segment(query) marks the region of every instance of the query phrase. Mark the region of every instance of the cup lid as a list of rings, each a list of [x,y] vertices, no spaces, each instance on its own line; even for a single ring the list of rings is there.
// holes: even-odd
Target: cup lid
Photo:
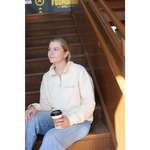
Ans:
[[[62,114],[62,111],[60,110],[55,110],[51,112],[51,116],[57,116]]]

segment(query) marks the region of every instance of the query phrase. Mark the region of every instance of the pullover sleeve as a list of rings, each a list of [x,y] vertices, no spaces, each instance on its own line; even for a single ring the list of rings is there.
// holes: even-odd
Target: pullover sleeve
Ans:
[[[93,112],[95,108],[95,100],[94,91],[94,87],[92,79],[85,69],[79,73],[79,88],[81,101],[81,105],[80,106],[75,113],[70,115],[71,116],[68,116],[70,123],[70,125],[76,124],[84,122],[84,121],[89,119],[91,116],[93,119]]]
[[[44,78],[44,75],[41,83],[40,92],[40,103],[34,103],[28,106],[29,108],[31,105],[35,106],[36,110],[49,111],[53,110],[52,109],[51,103],[49,102],[48,97],[46,91],[46,86]]]

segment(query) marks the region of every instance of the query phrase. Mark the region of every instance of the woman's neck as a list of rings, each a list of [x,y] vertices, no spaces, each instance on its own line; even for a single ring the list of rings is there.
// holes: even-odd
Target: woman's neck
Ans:
[[[55,71],[58,76],[62,76],[61,75],[63,72],[67,64],[67,62],[65,61],[58,64],[55,64]]]

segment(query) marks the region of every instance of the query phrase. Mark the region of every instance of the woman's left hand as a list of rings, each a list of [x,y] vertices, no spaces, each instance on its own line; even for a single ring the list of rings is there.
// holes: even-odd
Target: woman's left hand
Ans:
[[[68,118],[69,117],[67,117],[63,115],[63,116],[61,119],[57,119],[55,125],[57,128],[62,129],[66,128],[66,127],[70,126],[70,122]]]

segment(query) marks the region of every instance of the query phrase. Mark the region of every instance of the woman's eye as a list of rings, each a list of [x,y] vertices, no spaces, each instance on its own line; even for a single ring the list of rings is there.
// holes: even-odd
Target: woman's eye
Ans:
[[[54,50],[57,51],[57,49]]]

